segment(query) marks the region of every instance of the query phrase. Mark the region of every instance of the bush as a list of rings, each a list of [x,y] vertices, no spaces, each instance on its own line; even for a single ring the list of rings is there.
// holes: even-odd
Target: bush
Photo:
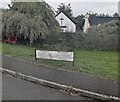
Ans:
[[[52,46],[54,46],[50,48],[54,50],[67,50],[71,51],[75,49],[75,48],[89,50],[118,50],[118,40],[119,30],[120,24],[119,26],[119,21],[113,21],[111,22],[106,24],[100,25],[102,26],[91,27],[88,32],[87,34],[82,32],[70,33],[51,32],[52,33],[48,35],[45,42],[45,46],[49,47]]]

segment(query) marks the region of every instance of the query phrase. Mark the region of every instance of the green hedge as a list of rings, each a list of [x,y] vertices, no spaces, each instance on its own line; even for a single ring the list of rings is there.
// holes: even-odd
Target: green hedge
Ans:
[[[102,26],[91,27],[88,32],[88,33],[79,32],[73,33],[66,33],[54,32],[50,32],[52,33],[48,35],[45,41],[45,46],[51,48],[49,49],[60,50],[72,50],[76,48],[90,50],[118,50],[118,43],[119,29],[120,25],[119,24],[120,22],[118,21],[113,21],[111,22],[106,24],[100,25]]]
[[[118,40],[120,32],[119,27],[120,29],[120,22],[118,21],[113,21],[111,22],[106,24],[100,25],[102,26],[91,27],[88,32],[88,33],[79,32],[73,33],[67,33],[55,32],[53,31],[48,34],[47,33],[46,39],[38,39],[31,45],[34,46],[39,47],[43,47],[44,49],[53,50],[58,50],[69,51],[73,51],[75,49],[92,50],[106,50],[117,51],[118,49]]]

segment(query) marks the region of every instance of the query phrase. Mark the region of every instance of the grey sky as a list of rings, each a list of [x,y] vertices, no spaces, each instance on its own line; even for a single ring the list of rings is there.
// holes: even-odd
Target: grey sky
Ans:
[[[71,3],[72,8],[74,16],[76,16],[80,14],[85,14],[90,11],[100,13],[106,13],[107,15],[107,13],[111,15],[115,13],[116,12],[118,12],[118,2],[68,2]],[[56,11],[58,6],[60,3],[60,2],[49,2],[50,5],[54,8],[55,8]],[[67,4],[69,3],[64,3]]]
[[[99,0],[101,1],[95,0],[70,0],[68,1],[70,2],[66,2],[69,0],[58,0],[57,1],[56,3],[55,0],[45,0],[48,4],[52,6],[56,11],[57,9],[57,8],[60,3],[64,3],[66,4],[70,3],[71,4],[74,16],[77,16],[78,15],[87,13],[89,11],[100,13],[104,13],[112,15],[116,12],[118,12],[118,1],[120,0],[114,0],[114,3],[113,0]],[[5,2],[0,3],[0,7],[7,7],[7,4],[10,3],[10,0],[6,0]]]

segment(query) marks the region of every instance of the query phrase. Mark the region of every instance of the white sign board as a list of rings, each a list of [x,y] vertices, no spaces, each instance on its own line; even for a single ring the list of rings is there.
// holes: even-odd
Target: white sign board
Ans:
[[[74,53],[73,52],[69,52],[55,51],[46,51],[40,50],[36,50],[36,58],[46,59],[59,60],[72,61],[74,61]]]

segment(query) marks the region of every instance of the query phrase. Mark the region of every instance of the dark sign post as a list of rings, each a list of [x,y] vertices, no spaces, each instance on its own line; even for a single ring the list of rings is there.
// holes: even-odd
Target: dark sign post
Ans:
[[[35,51],[35,61],[37,61],[36,52],[36,48]]]
[[[72,53],[74,53],[73,56],[73,67],[75,64],[74,60],[75,58],[75,52]]]

